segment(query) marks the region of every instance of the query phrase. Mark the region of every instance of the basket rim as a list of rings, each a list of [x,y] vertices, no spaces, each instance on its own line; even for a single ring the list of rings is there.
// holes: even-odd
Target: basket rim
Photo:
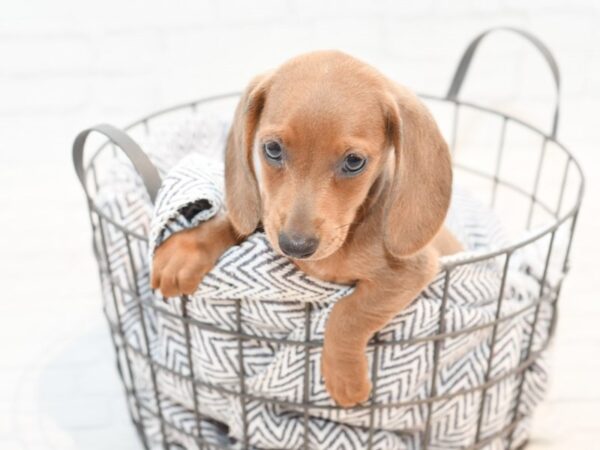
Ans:
[[[510,114],[475,102],[426,93],[418,93],[419,97],[426,100],[452,104],[456,107],[462,106],[500,117],[505,121],[517,124],[544,138],[545,142],[550,142],[556,145],[564,152],[567,157],[566,165],[573,164],[579,176],[579,187],[576,198],[572,206],[563,213],[557,212],[553,220],[548,224],[538,227],[534,233],[526,233],[523,237],[512,240],[509,244],[495,249],[483,251],[465,251],[451,256],[449,261],[441,260],[440,271],[449,270],[459,266],[475,263],[494,258],[503,255],[510,256],[513,252],[555,232],[565,221],[573,218],[572,231],[579,212],[585,190],[585,175],[579,162],[569,149],[557,138],[526,121]],[[207,96],[191,101],[180,103],[154,111],[124,126],[123,131],[129,131],[140,126],[148,127],[148,122],[157,117],[176,111],[188,109],[194,110],[199,106],[223,100],[233,99],[240,96],[242,92],[236,91]],[[138,233],[113,219],[101,210],[87,191],[86,194],[89,207],[96,213],[113,226],[139,240],[148,241],[148,237]],[[90,171],[94,161],[112,141],[106,139],[94,152],[87,162],[84,169],[86,173]],[[505,186],[521,194],[525,195],[518,186],[503,182]],[[471,169],[483,176],[489,177],[489,175],[476,170]],[[537,199],[537,205],[546,206]]]

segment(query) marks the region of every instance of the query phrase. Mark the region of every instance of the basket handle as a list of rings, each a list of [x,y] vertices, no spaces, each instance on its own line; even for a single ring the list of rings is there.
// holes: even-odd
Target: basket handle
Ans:
[[[560,72],[556,61],[553,55],[549,49],[539,38],[528,32],[517,28],[507,27],[496,27],[487,30],[479,34],[468,46],[465,50],[456,69],[451,83],[446,96],[447,100],[456,100],[458,96],[469,68],[473,57],[482,40],[491,33],[499,31],[508,31],[516,34],[533,44],[543,57],[547,63],[552,73],[556,89],[556,96],[552,126],[551,137],[556,138],[559,120],[560,102]]]
[[[83,153],[85,144],[88,137],[92,132],[99,132],[105,136],[125,153],[142,179],[143,182],[153,204],[161,184],[161,178],[156,168],[137,143],[128,135],[123,131],[111,125],[105,124],[99,124],[83,131],[78,134],[73,144],[73,160],[75,171],[87,196],[86,172],[83,165]]]

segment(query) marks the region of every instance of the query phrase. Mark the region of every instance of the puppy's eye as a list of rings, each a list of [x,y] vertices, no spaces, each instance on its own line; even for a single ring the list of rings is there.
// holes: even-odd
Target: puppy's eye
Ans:
[[[266,158],[272,162],[278,163],[282,161],[283,155],[283,151],[281,145],[276,141],[269,141],[264,144],[264,151]]]
[[[342,168],[342,172],[348,175],[354,175],[360,173],[364,168],[366,164],[366,159],[356,154],[350,153],[345,157]]]

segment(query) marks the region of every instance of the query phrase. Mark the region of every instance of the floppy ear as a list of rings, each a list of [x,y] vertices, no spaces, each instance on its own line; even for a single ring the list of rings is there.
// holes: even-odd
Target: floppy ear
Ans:
[[[447,145],[430,113],[422,102],[412,93],[402,86],[393,85],[385,101],[388,137],[394,148],[395,165],[394,176],[386,201],[383,225],[384,242],[388,251],[395,256],[400,257],[408,256],[418,251],[430,242],[442,226],[450,203],[452,183],[452,175],[451,160]]]
[[[233,226],[241,236],[247,236],[254,232],[258,225],[261,218],[261,205],[258,185],[252,161],[254,140],[267,92],[268,77],[263,75],[253,79],[244,92],[237,106],[232,126],[228,137],[225,155],[225,187],[226,201],[229,218]]]

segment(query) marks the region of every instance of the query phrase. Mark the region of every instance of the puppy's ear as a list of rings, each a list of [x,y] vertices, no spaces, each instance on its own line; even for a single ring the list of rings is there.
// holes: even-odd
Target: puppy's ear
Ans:
[[[452,183],[451,160],[447,145],[430,113],[422,102],[415,95],[403,87],[393,84],[384,102],[389,142],[393,145],[395,166],[394,176],[386,201],[383,225],[384,240],[387,250],[395,256],[402,257],[414,254],[430,242],[442,226],[450,203]]]
[[[243,94],[238,104],[231,129],[228,138],[225,156],[225,190],[228,213],[232,225],[241,236],[247,236],[254,232],[258,225],[261,218],[261,206],[259,190],[252,160],[255,135],[268,90],[269,80],[268,75],[261,75],[252,80]]]

